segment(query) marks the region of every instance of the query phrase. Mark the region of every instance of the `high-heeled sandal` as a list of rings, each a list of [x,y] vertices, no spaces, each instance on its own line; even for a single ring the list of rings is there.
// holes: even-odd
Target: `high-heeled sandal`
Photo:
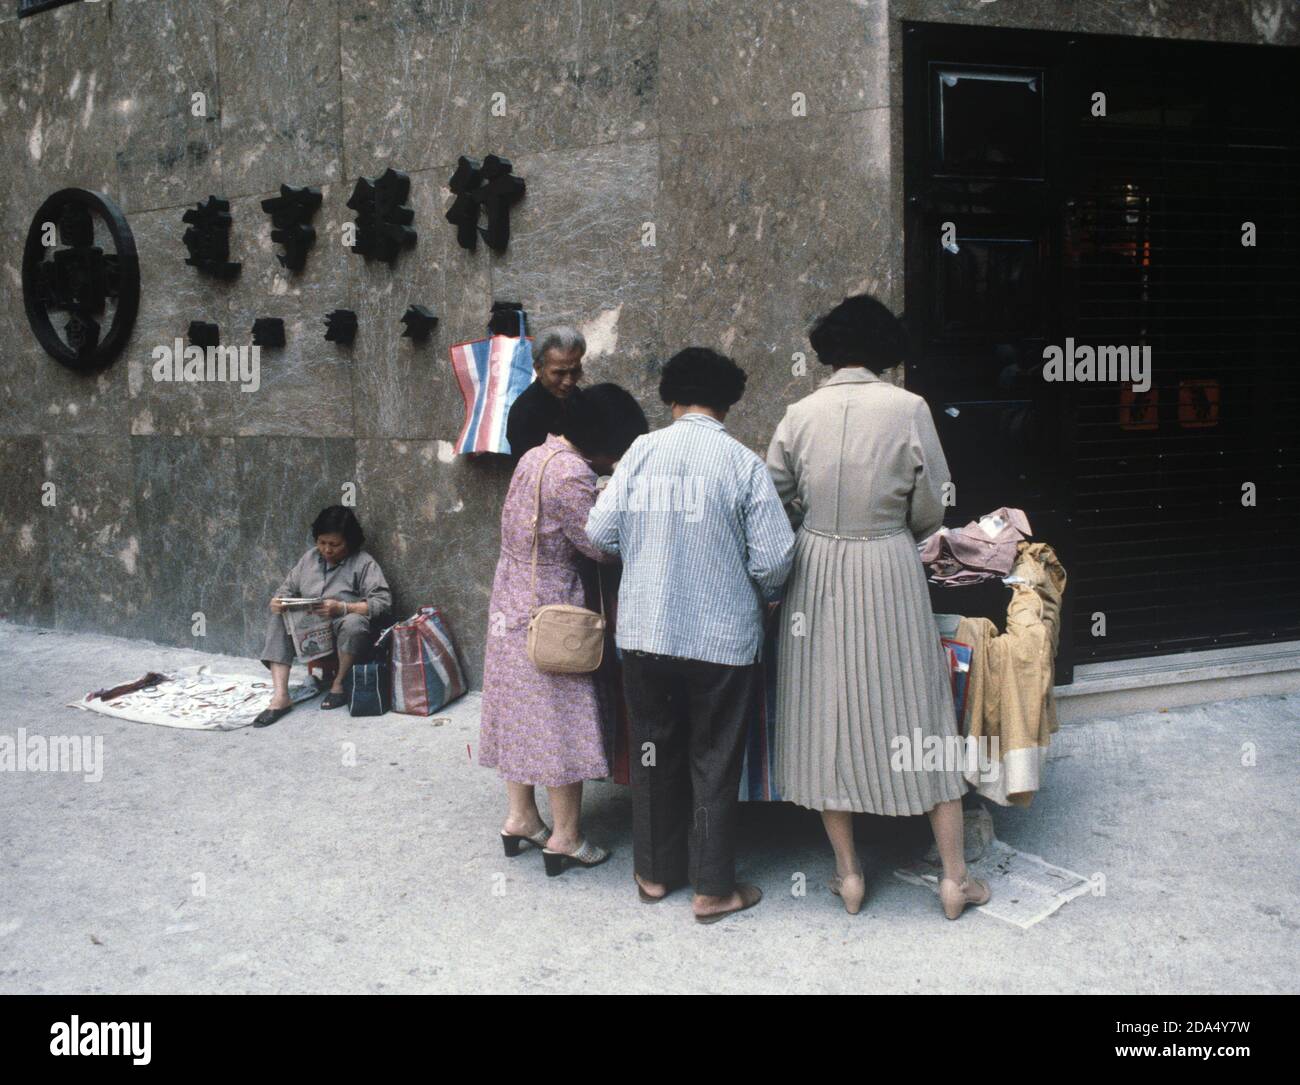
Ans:
[[[507,834],[503,829],[500,834],[506,857],[515,857],[519,855],[525,843],[539,849],[544,848],[552,831],[543,824],[542,828],[530,835]]]
[[[858,914],[865,899],[866,893],[865,876],[861,873],[845,876],[835,875],[827,884],[831,893],[841,898],[848,913],[852,915]],[[845,895],[844,890],[845,882],[855,879],[862,882],[862,895],[855,898],[851,895]]]
[[[942,878],[939,885],[939,893],[945,915],[950,920],[956,920],[968,905],[981,906],[988,903],[991,898],[991,888],[984,882],[969,875],[959,884],[954,879]]]
[[[593,867],[599,865],[609,859],[611,854],[608,850],[595,845],[584,839],[578,850],[571,854],[543,848],[542,853],[547,876],[558,876],[568,867],[574,865],[585,867]]]

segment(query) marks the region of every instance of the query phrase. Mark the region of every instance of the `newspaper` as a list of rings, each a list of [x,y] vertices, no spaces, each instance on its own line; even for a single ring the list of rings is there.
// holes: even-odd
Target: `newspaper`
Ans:
[[[1039,857],[1021,851],[993,837],[979,859],[967,861],[971,874],[987,883],[993,893],[989,903],[973,910],[983,913],[1026,930],[1053,913],[1070,900],[1091,890],[1091,882],[1081,875],[1049,863]],[[896,876],[908,883],[927,887],[937,894],[941,868],[937,863],[922,859],[894,871]]]
[[[329,617],[315,614],[311,608],[322,602],[321,598],[282,597],[280,601],[283,607],[282,617],[295,648],[295,654],[300,661],[309,662],[332,654],[336,650],[332,622]]]

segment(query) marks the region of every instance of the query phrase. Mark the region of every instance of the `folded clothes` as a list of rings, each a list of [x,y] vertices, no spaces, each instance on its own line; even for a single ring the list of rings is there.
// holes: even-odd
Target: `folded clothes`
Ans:
[[[1016,560],[1018,544],[1031,534],[1031,527],[1023,510],[1003,507],[961,528],[952,529],[942,528],[918,545],[922,562],[930,571],[930,582],[952,587],[963,586],[1009,575]]]

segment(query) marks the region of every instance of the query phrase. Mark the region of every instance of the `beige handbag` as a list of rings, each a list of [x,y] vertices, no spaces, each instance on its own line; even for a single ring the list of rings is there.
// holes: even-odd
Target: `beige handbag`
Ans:
[[[527,651],[530,661],[541,671],[555,673],[588,673],[596,670],[602,663],[606,623],[603,614],[603,589],[600,590],[601,613],[595,613],[583,607],[564,604],[537,606],[536,581],[542,478],[545,468],[559,451],[555,451],[547,457],[538,472],[533,523],[533,537],[530,593],[533,601],[533,609],[528,628]]]

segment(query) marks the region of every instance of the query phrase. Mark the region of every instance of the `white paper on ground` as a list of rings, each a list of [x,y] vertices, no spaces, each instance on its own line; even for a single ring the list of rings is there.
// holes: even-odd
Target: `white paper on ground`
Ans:
[[[121,719],[185,729],[229,731],[250,725],[258,714],[268,706],[272,689],[270,677],[214,673],[207,664],[172,672],[167,681],[122,695],[106,702],[100,700],[71,702],[70,706]],[[293,681],[291,676],[289,691],[294,704],[314,697],[319,691],[312,681]]]
[[[1082,875],[1048,863],[1040,857],[1022,852],[994,838],[979,859],[967,863],[973,876],[987,882],[992,894],[989,903],[974,910],[1026,930],[1053,913],[1070,900],[1089,891],[1092,885]],[[937,894],[941,868],[924,858],[894,871],[895,875],[905,882],[926,887]]]

